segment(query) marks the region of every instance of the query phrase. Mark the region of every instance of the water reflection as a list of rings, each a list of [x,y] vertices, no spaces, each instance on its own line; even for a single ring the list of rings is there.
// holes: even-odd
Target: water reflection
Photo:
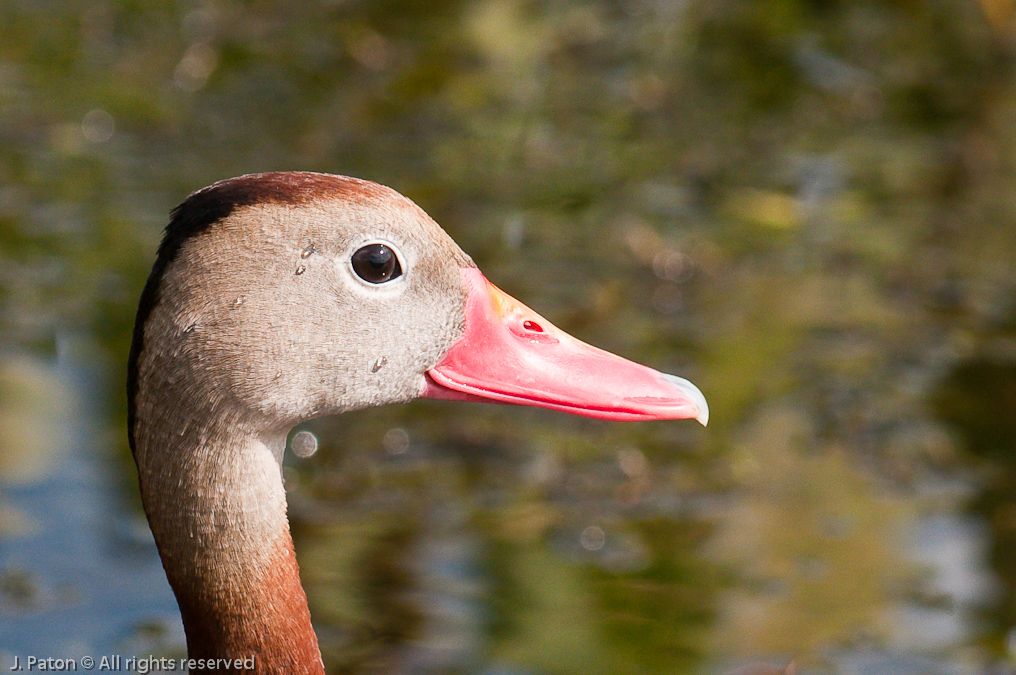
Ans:
[[[56,363],[23,354],[0,359],[0,513],[0,655],[7,664],[13,656],[48,654],[68,658],[108,653],[179,654],[183,643],[182,625],[145,519],[116,495],[122,488],[121,478],[110,470],[111,455],[94,403],[100,377],[75,361],[82,353],[80,340],[62,338]]]
[[[352,174],[388,183],[420,202],[498,283],[568,332],[702,384],[713,410],[708,432],[675,424],[615,426],[529,411],[421,403],[310,424],[321,448],[311,458],[287,460],[286,479],[302,571],[327,661],[335,672],[613,673],[731,672],[795,660],[800,673],[941,673],[1011,671],[1016,615],[1012,432],[1014,252],[1012,4],[1003,1],[919,3],[543,3],[491,0],[478,3],[313,3],[288,7],[210,3],[186,7],[10,3],[0,8],[0,620],[0,652],[102,649],[138,653],[180,647],[173,603],[136,507],[133,470],[124,440],[123,371],[135,303],[169,210],[192,190],[228,175],[296,167]],[[97,346],[68,359],[56,337],[70,332]]]
[[[1008,321],[981,354],[959,365],[936,393],[934,400],[942,416],[953,424],[960,434],[974,463],[972,469],[982,477],[978,490],[968,497],[965,507],[974,519],[970,526],[980,535],[992,576],[993,588],[979,598],[980,609],[994,628],[991,637],[994,647],[1012,654],[1016,624],[1016,561],[1013,557],[1015,538],[1012,514],[1016,513],[1016,495],[1013,491],[1015,471],[1012,449],[1014,441],[1012,407],[1016,393],[1016,369],[1009,359],[1012,344]],[[971,580],[954,577],[953,584],[968,586]],[[975,587],[967,593],[980,590]]]

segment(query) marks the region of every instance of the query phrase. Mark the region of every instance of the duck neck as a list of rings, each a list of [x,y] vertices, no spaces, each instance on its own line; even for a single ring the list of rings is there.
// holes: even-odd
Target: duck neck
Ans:
[[[171,415],[162,417],[163,423],[136,426],[136,451],[143,501],[168,578],[180,605],[190,659],[255,659],[257,673],[324,673],[323,666],[300,579],[286,512],[287,508],[281,470],[286,435],[280,433],[268,439],[244,430],[240,424],[193,425],[193,420],[172,420]],[[231,672],[230,667],[217,664],[211,672]]]

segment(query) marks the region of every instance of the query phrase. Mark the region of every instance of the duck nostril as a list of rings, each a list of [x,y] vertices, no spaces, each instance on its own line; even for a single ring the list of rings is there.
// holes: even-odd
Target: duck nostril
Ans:
[[[531,344],[553,344],[559,341],[553,334],[547,332],[541,324],[533,320],[525,319],[521,316],[519,316],[520,312],[515,312],[507,322],[507,326],[513,334]]]

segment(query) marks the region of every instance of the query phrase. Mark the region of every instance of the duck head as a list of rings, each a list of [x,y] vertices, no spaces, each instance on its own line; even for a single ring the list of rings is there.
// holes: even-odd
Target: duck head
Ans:
[[[424,211],[397,192],[369,181],[323,174],[290,172],[249,175],[220,182],[194,193],[175,211],[140,309],[134,348],[150,352],[133,374],[132,395],[147,372],[174,372],[192,388],[200,381],[206,394],[202,406],[219,406],[287,428],[312,417],[422,397],[532,405],[603,419],[628,420],[694,418],[705,424],[709,414],[704,395],[687,380],[655,371],[582,343],[490,283],[472,261]],[[147,333],[174,339],[159,341],[156,354],[145,337]]]

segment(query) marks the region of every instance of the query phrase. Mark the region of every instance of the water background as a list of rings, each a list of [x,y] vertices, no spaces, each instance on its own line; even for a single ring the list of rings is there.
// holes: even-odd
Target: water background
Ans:
[[[698,383],[712,404],[708,430],[692,422],[613,424],[529,409],[426,402],[359,412],[310,424],[322,447],[310,458],[287,457],[285,470],[298,557],[326,662],[333,673],[605,674],[740,673],[794,663],[800,673],[1009,673],[1016,664],[1016,435],[1016,25],[1012,0],[811,2],[807,0],[562,2],[58,2],[0,0],[0,664],[17,656],[182,655],[182,629],[140,508],[125,432],[125,364],[136,303],[169,211],[191,191],[224,177],[265,170],[305,169],[359,176],[392,186],[425,208],[501,287],[581,339]]]

